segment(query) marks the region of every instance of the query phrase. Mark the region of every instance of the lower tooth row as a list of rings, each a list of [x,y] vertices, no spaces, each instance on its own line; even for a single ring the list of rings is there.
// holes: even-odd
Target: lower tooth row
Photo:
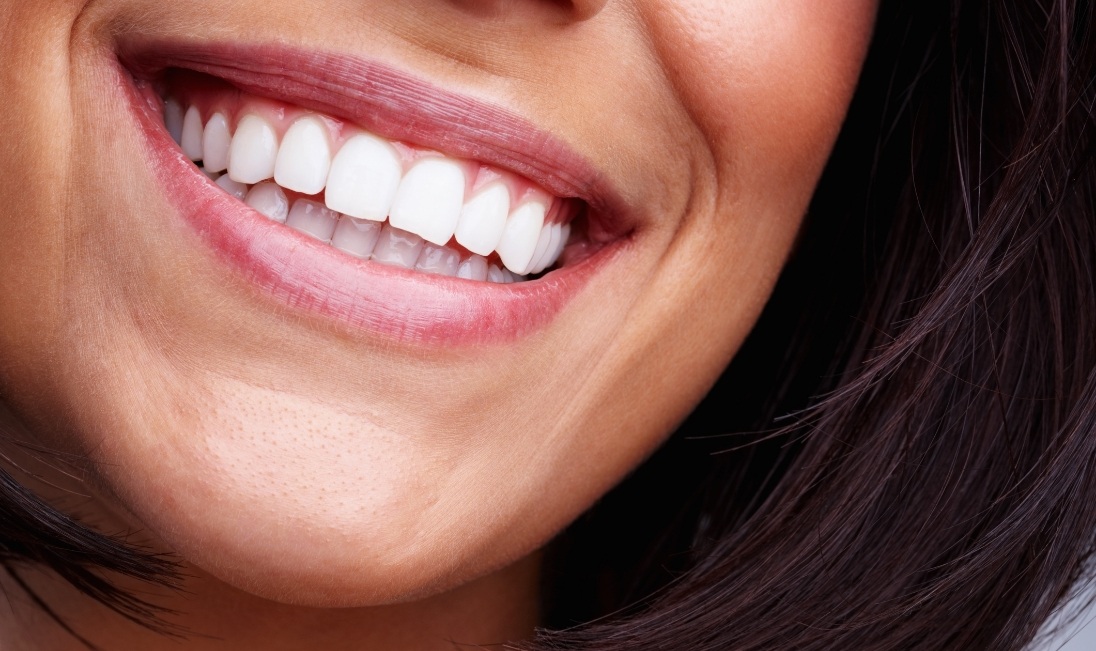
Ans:
[[[272,181],[249,186],[234,181],[227,175],[205,172],[222,189],[269,218],[329,244],[354,257],[423,272],[478,281],[510,283],[527,279],[474,254],[462,259],[461,253],[449,247],[432,244],[415,234],[396,228],[385,222],[356,219],[332,210],[322,203],[306,199],[297,199],[291,203],[284,191]]]

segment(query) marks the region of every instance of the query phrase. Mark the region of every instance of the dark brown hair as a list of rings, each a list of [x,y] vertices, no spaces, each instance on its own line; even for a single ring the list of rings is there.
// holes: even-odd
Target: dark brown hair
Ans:
[[[537,649],[1020,649],[1026,645],[1082,574],[1096,534],[1096,39],[1092,3],[1055,0],[1040,2],[883,2],[872,47],[843,133],[815,197],[797,249],[757,327],[719,383],[664,449],[561,539],[550,578],[550,623],[562,632],[543,632]],[[585,627],[569,628],[608,612],[618,615]]]
[[[884,1],[861,83],[793,256],[759,324],[715,388],[662,450],[567,531],[551,548],[545,586],[545,629],[523,649],[691,649],[1022,649],[1082,577],[1096,537],[1096,19],[1086,0]],[[80,526],[0,473],[0,561],[42,563],[125,615],[147,622],[154,611],[98,577],[102,568],[170,585],[176,578],[171,564]]]

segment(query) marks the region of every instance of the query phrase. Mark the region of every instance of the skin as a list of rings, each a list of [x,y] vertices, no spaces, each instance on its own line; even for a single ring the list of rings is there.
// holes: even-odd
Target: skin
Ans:
[[[0,392],[23,436],[87,459],[62,473],[45,469],[39,487],[104,531],[140,531],[138,540],[185,559],[190,595],[162,594],[157,602],[182,611],[171,620],[209,637],[192,637],[190,649],[453,648],[449,640],[483,643],[527,637],[536,621],[537,550],[648,455],[701,398],[748,334],[773,287],[847,109],[870,35],[874,1],[734,0],[492,1],[488,0],[187,2],[128,0],[25,2],[0,0],[0,132],[6,140],[0,191],[6,209],[0,228]],[[459,347],[400,344],[293,311],[248,287],[180,222],[143,160],[145,145],[129,111],[104,89],[113,35],[126,32],[269,43],[368,56],[443,87],[511,110],[574,147],[612,182],[639,220],[627,244],[548,325],[514,341]],[[50,577],[28,570],[25,576],[88,638],[107,649],[179,647],[104,612]],[[10,588],[11,609],[0,609],[0,648],[80,648]]]

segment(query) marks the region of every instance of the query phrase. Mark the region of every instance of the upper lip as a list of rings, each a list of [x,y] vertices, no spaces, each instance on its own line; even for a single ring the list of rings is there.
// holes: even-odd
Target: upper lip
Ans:
[[[598,239],[613,239],[629,232],[635,226],[626,205],[607,178],[588,161],[562,141],[507,110],[444,89],[390,66],[350,55],[307,51],[288,47],[215,43],[132,41],[118,47],[119,61],[136,77],[152,79],[167,68],[188,69],[220,78],[247,92],[322,112],[357,124],[381,136],[493,165],[520,174],[558,196],[579,198],[589,206],[590,235]]]

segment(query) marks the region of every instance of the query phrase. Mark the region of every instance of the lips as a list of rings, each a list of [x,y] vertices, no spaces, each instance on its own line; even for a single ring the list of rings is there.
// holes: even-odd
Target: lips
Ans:
[[[463,344],[510,340],[543,327],[627,244],[633,226],[618,196],[590,164],[553,137],[505,111],[441,89],[372,61],[292,50],[215,45],[131,43],[119,48],[119,80],[145,136],[150,164],[179,216],[225,261],[262,293],[299,309],[404,342]],[[383,230],[373,197],[354,197],[349,184],[326,198],[316,168],[330,175],[330,146],[375,148],[388,142],[401,161],[404,184],[419,184],[419,191],[393,192]],[[217,119],[249,138],[242,164],[214,183],[193,164]],[[487,207],[499,211],[500,187],[507,189],[507,203],[516,204],[498,233],[470,218],[462,234],[457,214]],[[423,217],[423,196],[438,178],[452,186],[441,200],[426,201],[426,213],[445,210],[443,223]],[[261,152],[264,135],[299,153],[282,161],[275,151]],[[566,206],[584,206],[580,227],[556,264],[576,210]],[[286,192],[272,178],[280,165],[282,180],[305,191]],[[408,264],[406,246],[410,234],[418,264]],[[168,134],[163,95],[170,95],[166,118],[176,133]],[[214,83],[179,83],[199,76]],[[383,255],[395,256],[396,266],[383,264]],[[302,156],[315,158],[312,165],[298,163]],[[341,208],[356,215],[331,210],[331,200]],[[503,284],[526,276],[528,282]],[[488,250],[485,238],[498,242]]]
[[[493,167],[386,140],[331,117],[268,100],[248,97],[225,84],[175,73],[162,82],[165,96],[165,126],[189,159],[199,163],[217,184],[266,216],[311,235],[359,258],[473,280],[523,280],[554,266],[568,241],[572,221],[579,211],[579,201],[554,197],[530,182]]]

